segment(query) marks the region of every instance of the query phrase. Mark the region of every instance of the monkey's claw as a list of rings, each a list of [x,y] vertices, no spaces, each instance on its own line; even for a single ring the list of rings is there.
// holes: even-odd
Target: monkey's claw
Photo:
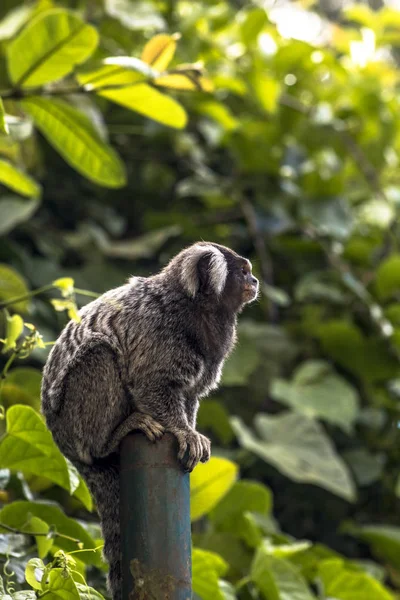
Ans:
[[[187,471],[191,472],[199,462],[206,462],[209,460],[211,452],[211,443],[209,439],[203,435],[192,429],[173,430],[173,432],[177,439],[179,447],[178,458],[180,460]]]
[[[141,413],[135,413],[135,421],[132,429],[134,429],[142,431],[150,441],[154,442],[162,437],[165,431],[164,427],[155,420],[154,418],[147,414]]]

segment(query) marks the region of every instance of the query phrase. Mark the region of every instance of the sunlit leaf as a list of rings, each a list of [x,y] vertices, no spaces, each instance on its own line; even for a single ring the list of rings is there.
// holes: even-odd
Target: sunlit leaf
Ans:
[[[0,159],[0,182],[20,194],[26,196],[37,196],[40,192],[40,186],[29,176],[8,161]]]
[[[251,579],[256,586],[268,600],[285,600],[290,598],[290,600],[315,600],[315,596],[308,587],[299,570],[287,560],[273,556],[261,545],[255,555],[251,568]]]
[[[8,66],[10,77],[13,83],[18,86],[28,87],[39,86],[52,81],[60,79],[72,71],[75,65],[82,63],[92,54],[98,43],[98,34],[92,26],[84,23],[76,14],[62,9],[54,9],[37,15],[8,46]]]
[[[54,540],[52,536],[48,536],[50,529],[49,525],[37,517],[32,516],[26,524],[24,530],[25,531],[30,533],[33,535],[36,533],[46,534],[44,535],[36,535],[35,538],[38,550],[39,557],[43,559],[46,557],[49,551],[53,545]]]
[[[122,187],[125,183],[125,171],[123,163],[113,149],[101,140],[88,118],[64,101],[59,99],[36,98],[24,99],[21,103],[23,107],[33,118],[36,126],[41,132],[71,166],[94,182],[107,187]]]
[[[175,53],[176,47],[177,35],[158,34],[149,41],[144,48],[141,56],[141,60],[150,65],[155,69],[159,71],[163,71],[166,70]]]
[[[322,581],[326,597],[331,597],[340,600],[380,600],[393,600],[393,596],[373,577],[356,566],[339,559],[330,559],[322,562],[319,566],[318,574]]]
[[[0,263],[0,302],[8,302],[15,298],[27,295],[29,291],[25,282],[19,273],[7,265]],[[9,306],[9,309],[23,313],[27,311],[29,304],[28,300],[21,300]]]
[[[218,578],[226,573],[228,566],[224,560],[216,553],[194,548],[192,554],[192,563],[193,589],[195,593],[199,595],[202,600],[224,600],[224,596],[219,588]]]
[[[212,457],[208,463],[202,464],[198,464],[192,473],[190,482],[191,490],[191,519],[196,520],[211,510],[229,490],[234,483],[238,473],[238,466],[233,462],[224,458]]]
[[[122,67],[113,65],[105,65],[100,68],[91,71],[87,70],[81,71],[77,76],[80,83],[88,89],[93,89],[98,94],[118,104],[171,127],[182,128],[186,125],[187,117],[183,108],[177,101],[144,82],[146,78],[142,73]]]
[[[24,526],[26,522],[28,514],[37,517],[49,525],[59,533],[69,536],[82,542],[85,551],[79,553],[79,558],[86,564],[90,564],[101,566],[102,562],[100,552],[92,550],[96,547],[96,542],[82,525],[74,519],[66,516],[63,510],[54,504],[42,502],[15,501],[10,504],[2,508],[0,512],[0,522],[11,527],[24,531]],[[67,552],[78,550],[78,545],[75,541],[62,537],[56,536],[55,540],[58,547]]]
[[[0,99],[0,134],[2,134],[7,135],[9,132],[8,127],[6,123],[5,116],[5,112],[3,102],[1,98]]]
[[[12,350],[16,349],[18,339],[19,339],[22,334],[24,328],[24,324],[23,320],[21,316],[17,314],[11,316],[8,314],[6,314],[6,323],[5,342],[2,348],[2,353],[6,353]]]
[[[42,586],[41,582],[44,572],[45,566],[43,562],[40,558],[33,558],[28,561],[25,570],[25,576],[26,580],[31,587],[37,590],[42,590]]]
[[[47,579],[43,586],[44,593],[49,592],[51,598],[62,600],[80,600],[79,592],[74,580],[70,574],[65,572],[65,569],[61,568],[52,568]]]
[[[37,412],[29,406],[17,405],[9,407],[6,415],[7,421],[7,433],[0,442],[0,465],[15,471],[20,471],[45,477],[74,494],[79,487],[79,478],[75,470],[71,470],[65,458],[55,444],[51,434],[47,429],[43,421]],[[90,504],[86,507],[91,508]]]

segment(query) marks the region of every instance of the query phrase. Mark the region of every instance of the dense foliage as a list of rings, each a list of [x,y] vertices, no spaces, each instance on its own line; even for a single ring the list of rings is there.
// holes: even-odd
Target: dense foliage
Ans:
[[[358,3],[329,22],[317,10],[295,5],[266,11],[261,1],[194,0],[160,1],[106,0],[2,0],[0,8],[0,328],[1,343],[0,544],[1,598],[100,598],[106,594],[99,528],[88,489],[55,446],[40,414],[40,371],[52,342],[68,318],[77,318],[77,307],[108,288],[121,284],[128,275],[154,273],[182,246],[200,238],[226,243],[251,259],[262,284],[261,300],[242,314],[238,346],[226,366],[221,390],[200,407],[199,428],[213,438],[213,459],[192,473],[193,579],[195,595],[203,600],[323,600],[387,600],[400,597],[400,259],[398,217],[400,202],[399,156],[400,144],[398,47],[400,38],[400,13],[385,7],[377,13]]]

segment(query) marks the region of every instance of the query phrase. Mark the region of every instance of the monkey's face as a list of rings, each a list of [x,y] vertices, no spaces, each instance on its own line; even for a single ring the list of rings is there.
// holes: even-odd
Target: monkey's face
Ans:
[[[225,254],[228,267],[228,273],[225,288],[223,294],[226,303],[230,305],[235,312],[240,312],[245,305],[255,300],[258,296],[259,284],[257,278],[252,275],[252,266],[250,261],[231,251]]]
[[[252,275],[252,267],[250,262],[242,258],[243,262],[240,267],[240,271],[239,280],[241,279],[242,291],[242,303],[245,304],[249,303],[253,301],[257,298],[259,285],[257,278]]]

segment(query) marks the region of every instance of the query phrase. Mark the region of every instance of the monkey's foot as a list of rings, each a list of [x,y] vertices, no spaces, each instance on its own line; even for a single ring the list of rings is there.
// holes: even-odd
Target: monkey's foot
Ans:
[[[135,413],[131,416],[130,429],[131,431],[138,430],[143,432],[150,441],[154,442],[162,437],[166,429],[154,419],[154,418],[147,414],[141,413]]]
[[[170,431],[174,434],[178,441],[179,448],[178,457],[187,471],[191,472],[199,462],[206,462],[209,460],[211,453],[211,443],[209,439],[193,429],[171,429]]]

